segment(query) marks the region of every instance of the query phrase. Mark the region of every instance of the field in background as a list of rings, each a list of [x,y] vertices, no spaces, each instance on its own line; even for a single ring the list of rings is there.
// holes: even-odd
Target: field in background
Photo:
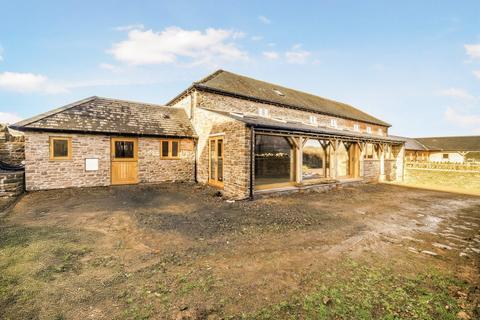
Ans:
[[[445,171],[424,169],[410,168],[405,168],[405,179],[404,183],[407,185],[418,187],[431,189],[465,193],[470,194],[480,195],[480,172]]]

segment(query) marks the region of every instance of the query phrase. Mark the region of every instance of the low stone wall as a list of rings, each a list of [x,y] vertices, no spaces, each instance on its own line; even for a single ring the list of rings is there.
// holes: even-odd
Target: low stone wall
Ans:
[[[11,197],[20,195],[24,190],[24,171],[0,171],[0,197]]]
[[[362,179],[353,179],[351,180],[346,180],[344,181],[338,180],[328,183],[322,183],[313,185],[305,186],[289,187],[281,188],[273,190],[267,190],[255,191],[254,196],[255,199],[266,197],[272,197],[281,195],[285,194],[298,193],[308,193],[312,192],[319,193],[323,193],[331,191],[331,190],[340,189],[344,187],[348,187],[361,185],[366,183],[366,181]]]

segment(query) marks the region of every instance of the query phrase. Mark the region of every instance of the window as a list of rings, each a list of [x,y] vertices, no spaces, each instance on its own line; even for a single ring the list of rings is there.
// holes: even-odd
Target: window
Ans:
[[[269,110],[265,108],[259,108],[258,111],[259,115],[263,117],[268,117],[269,115]]]
[[[292,180],[293,158],[292,146],[287,138],[279,136],[257,135],[255,141],[255,186],[261,186],[279,183],[287,183]]]
[[[337,120],[335,119],[331,119],[330,125],[332,126],[330,127],[337,128]]]
[[[354,131],[355,131],[359,132],[360,131],[360,127],[359,124],[354,124]]]
[[[443,155],[443,159],[449,159],[449,154],[448,153],[444,153]]]
[[[130,159],[134,158],[134,142],[132,141],[115,141],[114,145],[115,147],[115,158],[124,159]]]
[[[367,128],[367,133],[370,134],[372,133],[372,128],[368,126],[367,126],[366,130]]]
[[[50,160],[71,160],[72,156],[72,152],[71,139],[70,137],[50,137]]]
[[[177,159],[179,158],[180,150],[180,142],[181,141],[177,140],[167,139],[169,140],[161,140],[160,143],[160,157],[163,159]]]
[[[377,131],[378,133],[378,135],[383,135],[383,131],[380,127]]]
[[[317,124],[317,117],[315,116],[309,116],[309,120],[310,124]]]

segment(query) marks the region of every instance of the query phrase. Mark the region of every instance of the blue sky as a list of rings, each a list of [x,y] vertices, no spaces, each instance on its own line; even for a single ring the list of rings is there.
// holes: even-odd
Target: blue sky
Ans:
[[[351,104],[392,124],[391,133],[412,136],[459,135],[480,134],[480,1],[289,1],[125,1],[0,1],[0,121],[15,121],[93,95],[163,104],[193,82],[220,68]]]

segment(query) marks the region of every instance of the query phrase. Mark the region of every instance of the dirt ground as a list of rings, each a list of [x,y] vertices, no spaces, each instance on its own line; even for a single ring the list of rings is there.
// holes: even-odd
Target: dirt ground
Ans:
[[[215,189],[191,184],[164,184],[48,191],[25,194],[0,220],[0,319],[137,319],[304,318],[369,319],[374,318],[469,319],[480,318],[480,197],[378,184],[371,184],[340,189],[325,193],[302,193],[231,203],[215,196]]]

